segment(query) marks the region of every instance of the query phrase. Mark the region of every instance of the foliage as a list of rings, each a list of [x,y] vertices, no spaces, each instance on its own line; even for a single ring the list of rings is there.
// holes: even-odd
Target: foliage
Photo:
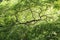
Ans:
[[[4,1],[0,1],[0,40],[60,40],[60,0],[2,0]]]

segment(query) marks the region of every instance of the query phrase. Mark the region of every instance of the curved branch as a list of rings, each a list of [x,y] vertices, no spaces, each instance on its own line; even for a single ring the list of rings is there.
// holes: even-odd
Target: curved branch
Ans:
[[[32,14],[33,19],[35,19],[33,13],[33,12],[29,6],[29,8]]]
[[[41,18],[39,19],[34,19],[29,21],[23,22],[18,22],[18,24],[30,24],[28,23],[36,22],[42,20]],[[47,15],[44,15],[40,17],[46,16]]]

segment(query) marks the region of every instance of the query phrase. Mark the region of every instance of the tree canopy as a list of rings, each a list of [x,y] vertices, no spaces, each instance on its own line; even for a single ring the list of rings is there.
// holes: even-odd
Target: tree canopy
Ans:
[[[60,0],[0,0],[0,40],[60,40]]]

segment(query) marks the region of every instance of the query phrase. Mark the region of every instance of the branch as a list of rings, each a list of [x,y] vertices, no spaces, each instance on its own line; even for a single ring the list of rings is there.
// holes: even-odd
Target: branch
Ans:
[[[34,22],[36,22],[42,20],[41,18],[44,16],[46,16],[49,18],[52,18],[50,17],[49,17],[47,15],[43,15],[39,17],[42,17],[38,19],[29,20],[31,21],[21,22],[17,21],[19,25],[20,24],[28,24]]]
[[[19,24],[28,24],[34,22],[36,22],[42,20],[41,18],[44,16],[47,16],[45,15],[39,17],[42,17],[38,19],[34,19],[29,21],[24,22],[20,22],[18,21]]]
[[[40,21],[42,19],[38,19],[36,20],[32,20],[24,22],[19,22],[19,24],[28,24],[33,22]]]

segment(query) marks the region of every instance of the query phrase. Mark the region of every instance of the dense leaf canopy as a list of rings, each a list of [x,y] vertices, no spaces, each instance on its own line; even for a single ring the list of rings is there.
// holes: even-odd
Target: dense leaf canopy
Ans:
[[[60,0],[0,0],[0,40],[60,40]]]

